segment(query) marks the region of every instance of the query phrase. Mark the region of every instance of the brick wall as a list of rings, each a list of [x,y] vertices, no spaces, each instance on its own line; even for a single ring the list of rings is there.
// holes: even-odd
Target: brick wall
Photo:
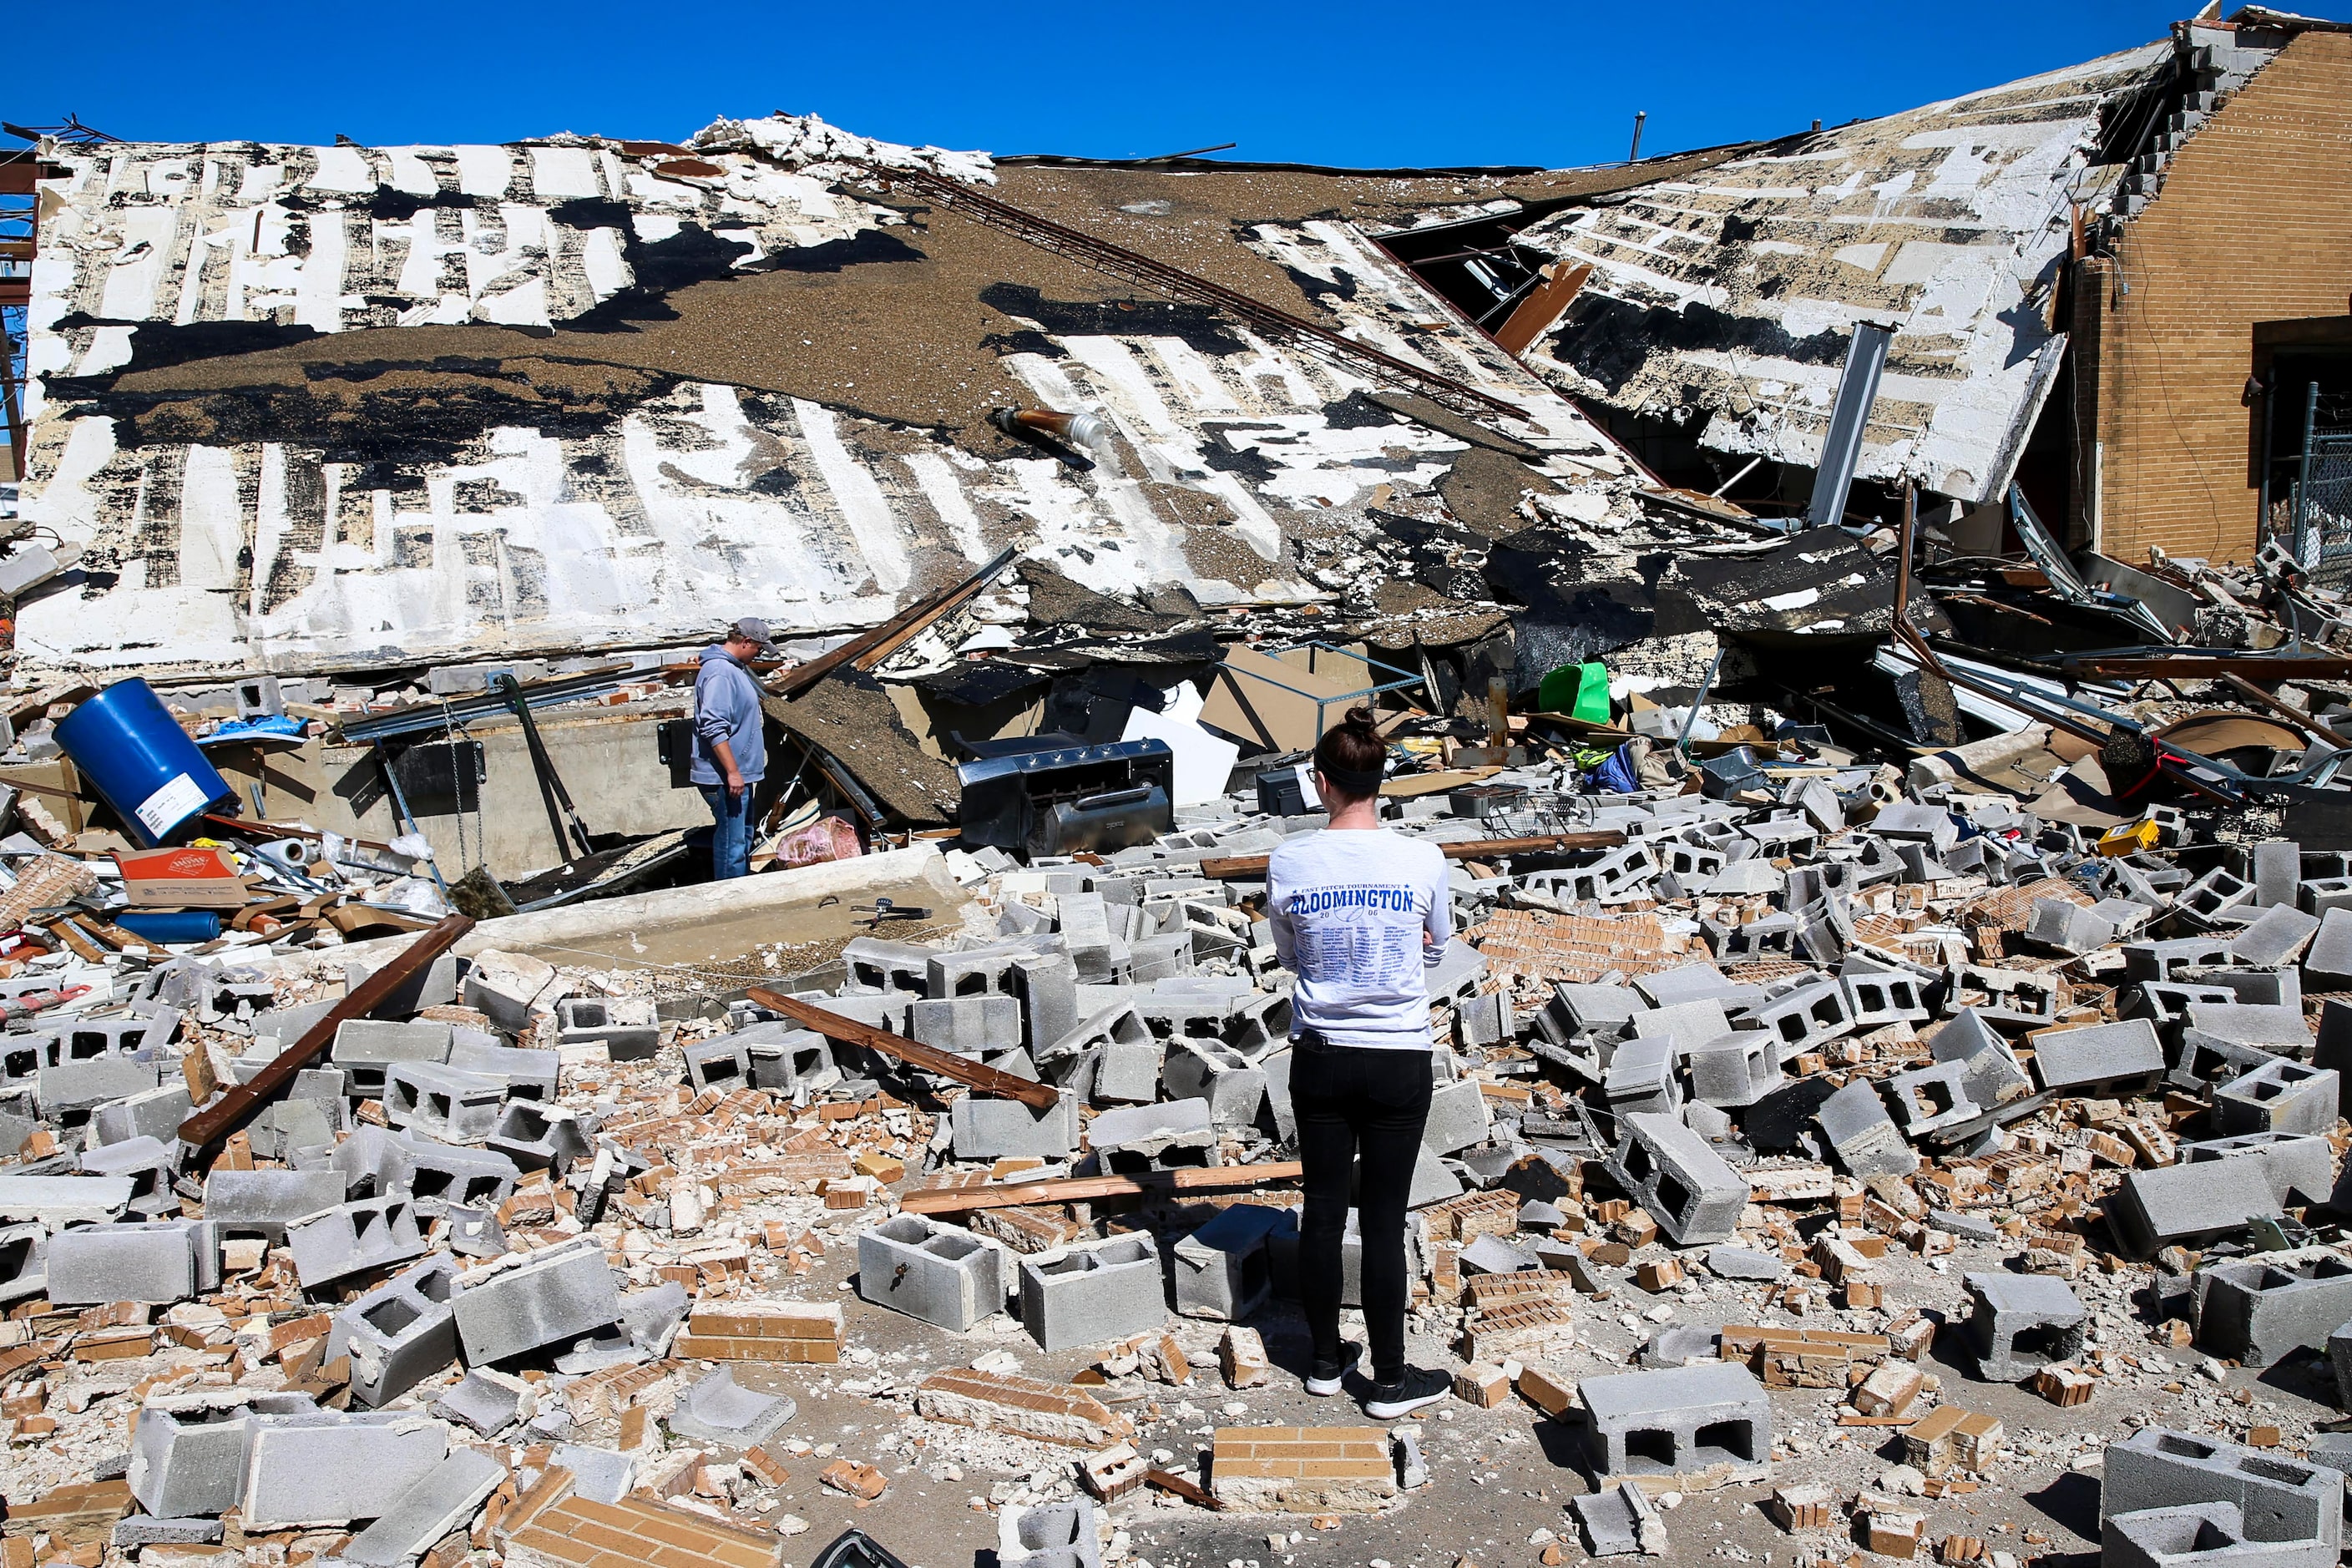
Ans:
[[[2243,562],[2255,550],[2257,496],[2249,449],[2260,416],[2242,403],[2254,321],[2344,314],[2352,288],[2352,36],[2304,33],[2206,123],[2173,158],[2158,198],[2124,231],[2117,259],[2130,293],[2119,296],[2114,268],[2084,268],[2077,294],[2075,350],[2096,373],[2078,377],[2084,436],[2096,437],[2099,548],[2108,555],[2137,563],[2153,544],[2173,554]],[[2084,479],[2091,479],[2094,454],[2078,452]]]

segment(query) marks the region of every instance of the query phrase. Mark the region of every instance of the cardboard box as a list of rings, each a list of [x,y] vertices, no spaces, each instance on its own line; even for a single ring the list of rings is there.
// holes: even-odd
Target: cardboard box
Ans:
[[[1343,682],[1326,674],[1311,674],[1288,662],[1238,645],[1229,648],[1212,686],[1199,722],[1265,751],[1293,752],[1312,750],[1324,728],[1341,723],[1349,704],[1344,700],[1370,682],[1362,675]]]
[[[222,851],[200,847],[176,847],[133,854],[118,854],[115,858],[123,878],[128,903],[133,909],[236,909],[252,900],[252,893]]]

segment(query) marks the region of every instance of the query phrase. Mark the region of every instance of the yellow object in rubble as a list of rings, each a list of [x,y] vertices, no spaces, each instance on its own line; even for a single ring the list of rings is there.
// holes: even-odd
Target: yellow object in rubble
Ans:
[[[2150,817],[2144,816],[2139,821],[2112,828],[2099,840],[2097,847],[2102,856],[2112,858],[2125,856],[2142,850],[2152,850],[2158,846],[2160,831],[2159,825]]]

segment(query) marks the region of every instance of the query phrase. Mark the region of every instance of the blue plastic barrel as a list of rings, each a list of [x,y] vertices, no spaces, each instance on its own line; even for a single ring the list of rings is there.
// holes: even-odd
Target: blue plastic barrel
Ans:
[[[143,680],[135,677],[118,682],[81,704],[56,726],[56,740],[92,787],[143,847],[168,844],[201,813],[236,804],[235,793]]]
[[[162,946],[215,941],[222,932],[222,920],[218,913],[209,910],[121,910],[111,916],[113,923],[132,934]]]

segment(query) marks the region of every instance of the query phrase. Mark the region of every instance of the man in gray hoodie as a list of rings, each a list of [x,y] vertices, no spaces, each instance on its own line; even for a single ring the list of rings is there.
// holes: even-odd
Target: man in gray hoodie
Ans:
[[[703,650],[695,689],[695,747],[690,776],[712,811],[716,826],[712,843],[713,879],[730,879],[749,874],[750,813],[755,787],[764,775],[766,759],[761,689],[748,668],[753,659],[775,655],[765,621],[747,617],[732,624],[722,642]]]

